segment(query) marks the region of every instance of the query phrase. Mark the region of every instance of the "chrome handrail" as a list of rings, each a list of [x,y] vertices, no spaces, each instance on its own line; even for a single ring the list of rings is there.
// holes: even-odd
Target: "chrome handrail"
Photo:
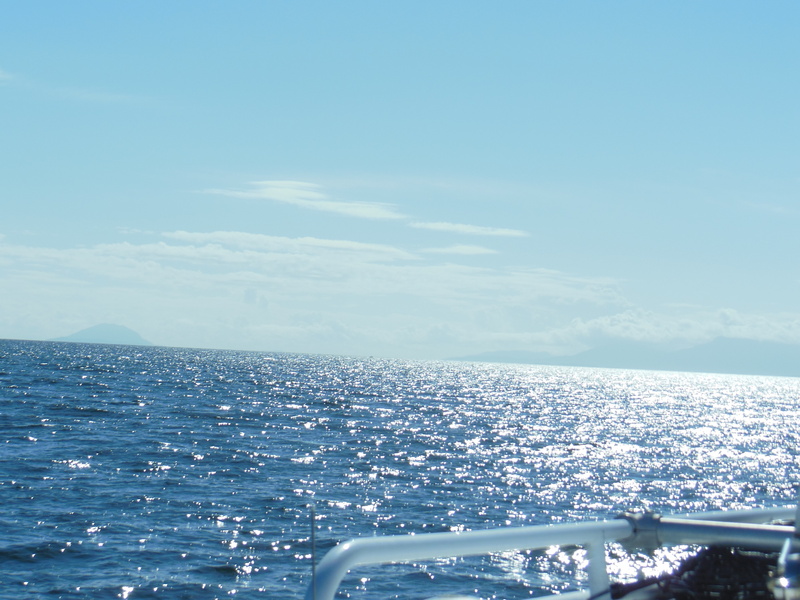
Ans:
[[[586,546],[589,553],[589,583],[591,595],[601,599],[608,593],[609,585],[605,566],[604,543],[629,536],[633,533],[633,526],[626,520],[607,521],[521,527],[472,531],[377,537],[355,539],[340,544],[327,553],[316,569],[316,584],[308,589],[305,600],[333,600],[340,583],[351,568],[365,565],[486,554],[496,552],[541,548],[565,544]]]
[[[518,527],[471,531],[383,536],[353,539],[342,543],[330,550],[316,568],[314,579],[305,596],[305,600],[334,600],[337,589],[350,569],[359,566],[487,554],[507,551],[539,549],[560,545],[578,545],[587,548],[589,592],[576,592],[575,597],[596,600],[610,600],[610,589],[605,558],[605,542],[622,541],[627,545],[651,545],[654,539],[658,545],[687,544],[715,544],[780,550],[782,543],[794,528],[772,525],[753,525],[752,522],[795,518],[796,507],[783,508],[697,513],[676,518],[666,518],[656,514],[634,515],[627,514],[612,520]]]

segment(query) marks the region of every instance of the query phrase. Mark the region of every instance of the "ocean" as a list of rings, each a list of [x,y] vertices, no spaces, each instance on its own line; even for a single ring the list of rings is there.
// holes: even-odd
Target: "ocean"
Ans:
[[[317,558],[342,540],[362,536],[466,530],[611,518],[626,510],[655,510],[665,513],[794,504],[798,480],[800,379],[743,376],[403,360],[0,340],[0,598],[131,599],[302,598],[311,579],[311,505],[315,506]],[[484,599],[513,600],[568,588],[584,557],[576,547],[354,570],[344,581],[341,598],[425,598],[444,593],[467,593]],[[651,557],[609,548],[611,576],[622,579],[667,568],[692,549],[673,549]]]

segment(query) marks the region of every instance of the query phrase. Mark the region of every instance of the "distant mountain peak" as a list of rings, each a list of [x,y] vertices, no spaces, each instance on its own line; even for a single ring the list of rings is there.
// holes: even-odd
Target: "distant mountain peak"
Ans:
[[[52,340],[57,341],[84,343],[115,344],[122,345],[142,345],[149,346],[153,344],[143,338],[136,332],[124,326],[112,324],[99,324],[94,326],[84,329],[70,335]]]

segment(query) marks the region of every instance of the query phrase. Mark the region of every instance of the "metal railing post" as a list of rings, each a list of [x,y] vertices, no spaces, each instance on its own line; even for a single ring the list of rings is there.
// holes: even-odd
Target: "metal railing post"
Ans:
[[[585,546],[588,556],[589,593],[592,600],[611,600],[610,585],[610,580],[608,575],[605,551],[605,540],[601,537],[586,544]]]

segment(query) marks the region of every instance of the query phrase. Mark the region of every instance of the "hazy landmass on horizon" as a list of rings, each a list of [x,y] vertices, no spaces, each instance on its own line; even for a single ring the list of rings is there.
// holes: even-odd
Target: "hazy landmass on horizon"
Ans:
[[[591,349],[575,355],[556,356],[539,352],[519,351],[494,351],[450,358],[459,361],[511,363],[543,365],[718,373],[800,377],[800,345],[738,339],[719,338],[710,342],[676,350],[667,350],[653,344],[623,342]],[[54,340],[71,342],[130,345],[153,345],[129,327],[110,324],[100,324]]]

